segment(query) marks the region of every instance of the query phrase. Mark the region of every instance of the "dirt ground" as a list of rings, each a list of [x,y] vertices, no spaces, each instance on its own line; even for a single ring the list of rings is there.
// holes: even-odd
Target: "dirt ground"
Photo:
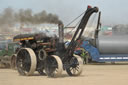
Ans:
[[[62,76],[58,78],[49,78],[46,76],[41,76],[37,73],[36,73],[32,76],[27,77],[25,76],[20,76],[17,72],[16,70],[6,69],[2,69],[1,67],[0,72],[0,85],[128,85],[128,64],[126,65],[84,65],[83,70],[83,72],[81,76],[75,77],[71,77],[66,74],[66,72],[63,72]]]

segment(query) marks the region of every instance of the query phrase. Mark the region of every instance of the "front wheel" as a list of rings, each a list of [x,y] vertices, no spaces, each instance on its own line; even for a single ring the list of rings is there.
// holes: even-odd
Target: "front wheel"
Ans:
[[[63,69],[63,65],[61,60],[58,56],[54,55],[50,55],[52,56],[48,56],[45,61],[45,69],[47,76],[52,77],[57,77],[61,75]]]
[[[78,76],[82,73],[83,63],[83,62],[80,56],[74,54],[72,58],[69,63],[69,67],[67,69],[66,67],[66,72],[67,72],[69,76]]]

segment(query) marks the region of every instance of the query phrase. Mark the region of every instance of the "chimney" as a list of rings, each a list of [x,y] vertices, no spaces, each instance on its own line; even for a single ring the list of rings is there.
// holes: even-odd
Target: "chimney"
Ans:
[[[58,25],[59,38],[59,41],[57,45],[57,50],[59,51],[57,51],[59,56],[61,56],[61,53],[62,55],[65,51],[64,42],[64,26],[62,22],[59,22]]]
[[[58,29],[59,27],[58,31],[59,35],[59,43],[64,43],[64,26],[62,22],[61,21],[58,23]]]

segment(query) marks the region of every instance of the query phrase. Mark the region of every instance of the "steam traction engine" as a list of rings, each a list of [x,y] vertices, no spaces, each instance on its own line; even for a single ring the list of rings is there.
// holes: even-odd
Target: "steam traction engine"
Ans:
[[[76,48],[77,44],[77,39],[78,41],[81,37],[88,21],[89,17],[94,13],[98,12],[98,8],[96,7],[92,8],[89,6],[86,11],[75,33],[68,47],[66,48],[64,47],[63,36],[63,24],[61,23],[59,23],[59,38],[55,37],[49,37],[43,33],[37,34],[28,34],[18,35],[14,37],[14,41],[18,41],[21,43],[21,47],[18,52],[17,55],[16,63],[19,74],[28,76],[33,74],[35,70],[36,71],[37,71],[42,75],[46,74],[47,76],[51,77],[55,77],[60,76],[63,70],[66,70],[67,74],[71,76],[76,76],[80,75],[82,71],[82,67],[83,63],[81,57],[78,57],[80,56],[74,54],[74,49]]]

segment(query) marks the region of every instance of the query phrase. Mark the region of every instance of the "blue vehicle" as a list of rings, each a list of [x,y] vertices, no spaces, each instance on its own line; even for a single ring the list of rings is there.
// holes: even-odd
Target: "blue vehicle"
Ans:
[[[118,33],[118,30],[113,32],[114,33],[116,34],[108,35],[99,35],[100,18],[101,12],[99,14],[98,23],[97,27],[95,31],[94,39],[85,39],[80,47],[84,48],[86,52],[87,51],[88,52],[90,56],[92,61],[101,62],[121,62],[128,61],[128,34],[120,34],[120,30]],[[120,29],[124,29],[122,26]],[[116,29],[116,28],[114,29],[115,31]],[[118,28],[119,30],[119,26]]]
[[[128,54],[115,54],[117,53],[113,54],[112,53],[108,54],[101,54],[98,48],[95,47],[88,42],[90,41],[83,41],[83,44],[80,46],[83,48],[88,52],[91,57],[92,62],[93,61],[100,62],[115,62],[124,61],[128,61]]]

